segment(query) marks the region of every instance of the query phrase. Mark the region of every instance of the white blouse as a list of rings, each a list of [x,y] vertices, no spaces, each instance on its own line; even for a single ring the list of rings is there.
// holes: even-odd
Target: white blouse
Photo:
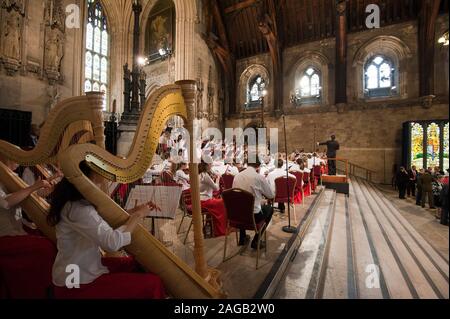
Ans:
[[[175,175],[175,178],[176,182],[182,185],[182,191],[190,189],[190,182],[189,184],[190,178],[191,177],[182,170],[178,170]]]
[[[200,175],[200,200],[203,201],[209,200],[213,198],[213,193],[214,191],[218,191],[220,189],[219,185],[215,183],[207,173],[203,173],[201,174]]]
[[[58,253],[55,260],[52,273],[53,283],[57,286],[62,287],[66,286],[66,277],[72,274],[65,271],[69,265],[78,265],[80,272],[80,284],[89,284],[102,275],[109,272],[107,268],[103,266],[101,261],[102,255],[100,249],[109,252],[114,252],[131,243],[131,233],[127,232],[123,232],[124,226],[114,230],[101,218],[94,207],[87,200],[82,200],[75,202],[67,202],[61,213],[61,220],[55,227],[56,233]]]
[[[27,235],[23,228],[22,221],[22,216],[20,207],[9,207],[6,197],[9,195],[4,185],[0,183],[0,237],[7,236],[18,236]]]

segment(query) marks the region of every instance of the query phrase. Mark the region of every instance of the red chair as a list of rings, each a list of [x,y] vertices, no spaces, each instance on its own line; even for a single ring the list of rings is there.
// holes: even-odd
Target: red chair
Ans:
[[[287,177],[280,177],[275,180],[275,189],[276,189],[274,202],[281,203],[286,203],[293,206],[294,212],[294,222],[296,226],[297,224],[296,213],[294,199],[295,195],[295,191],[297,179],[293,177],[285,178]]]
[[[320,181],[321,181],[322,169],[323,168],[319,165],[317,165],[313,167],[313,170],[314,176],[317,182]]]
[[[303,187],[307,189],[306,192],[303,193],[307,195],[305,196],[310,196],[311,194],[311,184],[309,179],[309,175],[308,173],[304,173],[303,176]]]
[[[56,246],[47,238],[38,236],[21,236],[9,237],[0,237],[0,299],[46,299],[50,297],[49,293],[52,289],[52,268],[57,252]]]
[[[227,258],[226,255],[228,235],[230,231],[230,227],[237,229],[242,229],[254,231],[258,236],[256,267],[258,269],[260,250],[260,245],[263,234],[267,243],[266,224],[265,219],[256,224],[254,213],[254,205],[255,199],[253,194],[241,189],[234,189],[236,188],[224,191],[222,195],[227,213],[228,218],[227,229],[225,239],[224,253],[223,262],[230,259],[236,255]],[[267,244],[266,246],[265,250],[267,254]]]
[[[303,175],[305,175],[301,172],[295,171],[290,173],[296,177],[296,183],[295,194],[301,194],[301,201],[300,203],[304,204],[304,196],[303,179]]]
[[[183,211],[183,216],[177,231],[177,234],[179,234],[183,222],[186,217],[191,217],[191,221],[188,229],[185,236],[183,243],[186,244],[188,236],[193,224],[192,215],[192,205],[191,190],[189,189],[182,192],[181,199],[181,207]],[[202,207],[201,207],[203,230],[205,234],[205,226],[211,227],[211,230],[213,230],[213,220],[209,214],[208,210]]]
[[[224,190],[232,189],[233,188],[234,176],[234,175],[229,174],[225,174],[220,178],[222,178]]]

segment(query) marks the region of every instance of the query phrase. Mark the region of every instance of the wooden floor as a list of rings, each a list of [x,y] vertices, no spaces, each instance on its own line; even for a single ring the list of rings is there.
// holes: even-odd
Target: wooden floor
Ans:
[[[406,299],[415,298],[431,299],[440,298],[449,298],[448,227],[440,225],[429,212],[417,207],[413,201],[400,201],[395,199],[395,194],[358,179],[351,179],[350,197],[327,190],[317,207],[317,211],[294,261],[290,264],[273,298],[329,298],[333,299],[378,298]]]

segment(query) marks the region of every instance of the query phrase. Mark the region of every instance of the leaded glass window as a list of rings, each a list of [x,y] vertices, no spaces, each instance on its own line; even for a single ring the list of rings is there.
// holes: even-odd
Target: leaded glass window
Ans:
[[[247,107],[249,108],[261,106],[261,98],[263,97],[263,93],[266,87],[266,83],[262,77],[263,76],[257,75],[250,81],[247,90]]]
[[[365,66],[364,83],[365,95],[369,97],[389,97],[397,94],[396,76],[397,74],[394,64],[387,58],[379,55],[374,57],[367,62]]]
[[[428,124],[427,133],[427,168],[433,168],[440,165],[440,129],[439,125],[435,123]]]
[[[101,91],[105,93],[104,110],[108,102],[109,66],[109,37],[107,20],[102,6],[99,0],[87,0],[87,13],[86,36],[85,69],[85,79],[84,90],[85,92],[96,91]]]
[[[424,150],[423,146],[424,136],[424,130],[422,124],[416,123],[412,123],[411,126],[411,166],[416,166],[417,169],[421,169],[424,165]]]

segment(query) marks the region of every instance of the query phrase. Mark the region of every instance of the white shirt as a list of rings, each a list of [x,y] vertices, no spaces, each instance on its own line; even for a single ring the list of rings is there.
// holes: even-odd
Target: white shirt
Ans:
[[[265,197],[269,199],[274,199],[275,195],[266,179],[262,176],[256,172],[255,168],[249,166],[247,169],[239,173],[234,179],[233,188],[237,188],[242,189],[253,194],[255,198],[254,214],[257,214],[261,212],[261,204]]]
[[[275,170],[268,174],[270,175],[267,176],[267,180],[271,188],[274,193],[276,192],[275,180],[280,177],[286,177],[286,169],[284,168],[276,168]],[[291,177],[295,178],[295,176],[289,173],[289,177]]]
[[[18,207],[9,207],[9,206],[5,198],[9,195],[4,185],[0,183],[0,237],[9,236],[18,236],[27,235],[22,226],[22,218],[21,209]]]
[[[214,191],[218,191],[220,189],[219,185],[215,183],[207,173],[201,173],[200,176],[200,200],[203,201],[208,200],[213,198],[213,193]]]
[[[239,174],[239,171],[237,167],[236,166],[228,165],[227,164],[224,174],[227,174],[235,176]]]
[[[177,170],[177,171],[174,178],[176,182],[182,185],[182,189],[183,191],[189,189],[190,189],[190,182],[189,184],[190,178],[191,177],[182,170]]]
[[[74,202],[68,202],[61,211],[61,220],[55,227],[56,233],[58,253],[54,262],[52,274],[53,282],[56,286],[63,287],[66,285],[66,278],[70,274],[66,272],[67,265],[77,265],[80,270],[80,284],[89,284],[102,275],[108,273],[108,270],[101,262],[102,255],[100,249],[110,252],[114,252],[131,243],[131,233],[122,231],[124,227],[114,230],[103,220],[92,205],[84,200]]]

